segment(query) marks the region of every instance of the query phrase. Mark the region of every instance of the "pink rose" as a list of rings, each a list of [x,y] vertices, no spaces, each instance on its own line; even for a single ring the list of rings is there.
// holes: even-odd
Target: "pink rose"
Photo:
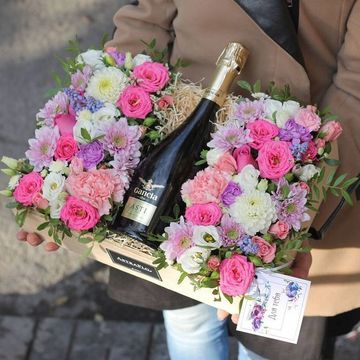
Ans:
[[[299,185],[301,189],[306,191],[308,193],[310,192],[310,188],[306,182],[301,181],[300,183],[299,181]]]
[[[319,138],[318,137],[315,141],[316,146],[318,150],[321,149],[325,148],[326,143],[325,140]]]
[[[115,185],[113,175],[106,169],[97,170],[75,174],[70,174],[65,183],[66,189],[69,193],[69,194],[90,204],[99,211],[100,216],[110,213],[111,205],[110,200],[115,190]]]
[[[185,216],[186,220],[191,223],[195,225],[205,225],[203,226],[213,225],[217,224],[220,220],[222,215],[222,211],[218,205],[214,203],[209,203],[207,204],[196,204],[191,206],[186,209]]]
[[[76,198],[72,196],[68,196],[66,200],[65,204],[62,208],[60,214],[60,218],[69,228],[73,230],[78,231],[88,230],[92,228],[97,224],[100,219],[100,216],[96,208],[95,208],[86,202]]]
[[[287,237],[289,232],[290,228],[289,224],[281,220],[271,226],[269,230],[269,233],[274,235],[280,239],[283,240]]]
[[[169,71],[163,64],[156,62],[145,62],[142,64],[134,67],[133,71],[133,75],[136,79],[139,86],[143,88],[146,91],[151,93],[156,92],[162,90],[169,80],[170,79],[169,75]]]
[[[219,257],[214,255],[213,255],[211,256],[210,256],[207,262],[207,264],[208,268],[212,271],[216,271],[220,267],[221,261]]]
[[[230,179],[229,175],[223,172],[221,172],[213,168],[208,167],[204,170],[199,171],[193,179],[189,180],[182,185],[181,193],[184,200],[188,205],[195,204],[220,203],[222,194],[226,187]]]
[[[229,258],[225,259],[221,262],[220,269],[220,288],[223,293],[230,296],[236,296],[245,294],[252,282],[255,274],[254,267],[253,263],[247,261],[247,257],[239,254],[234,254]]]
[[[272,262],[275,257],[276,248],[276,244],[275,243],[271,244],[262,238],[258,236],[253,236],[252,240],[253,240],[254,244],[258,245],[258,251],[256,255],[260,257],[264,263],[268,263]]]
[[[302,155],[302,161],[304,162],[308,161],[312,161],[316,159],[318,149],[313,141],[309,141],[308,145],[309,145],[307,150],[306,153]]]
[[[164,95],[157,101],[157,105],[160,111],[166,108],[171,105],[173,105],[174,101],[172,96],[168,95]]]
[[[121,110],[124,115],[128,117],[143,119],[152,111],[152,103],[149,95],[142,87],[130,85],[124,89],[116,103],[116,104]]]
[[[342,127],[339,122],[335,121],[329,121],[321,127],[320,132],[320,133],[324,133],[326,135],[322,138],[327,142],[336,140],[341,134],[343,130]]]
[[[262,147],[264,143],[275,138],[279,133],[279,129],[276,125],[265,120],[260,119],[255,121],[248,124],[247,129],[251,130],[249,136],[254,140],[250,144],[251,147],[258,150]]]
[[[59,129],[60,135],[64,136],[68,136],[73,135],[73,128],[76,122],[76,119],[74,111],[70,107],[69,110],[69,114],[59,114],[55,116],[54,121],[55,125],[57,125]]]
[[[40,174],[35,172],[32,172],[26,175],[25,175],[20,179],[19,183],[14,192],[13,195],[16,201],[26,206],[31,206],[33,203],[33,197],[42,190],[43,183],[43,179]]]
[[[259,151],[257,161],[259,165],[260,176],[270,179],[278,179],[284,176],[294,165],[294,159],[290,150],[287,142],[281,141],[267,141]]]
[[[43,198],[43,197],[39,192],[35,194],[32,199],[32,202],[34,206],[40,209],[46,209],[49,205],[49,203],[47,199]]]
[[[321,123],[321,119],[320,118],[316,113],[316,107],[309,105],[305,108],[303,108],[299,110],[296,114],[294,119],[297,124],[301,125],[306,128],[310,131],[317,131],[320,127]]]
[[[57,142],[57,146],[54,155],[56,160],[61,160],[70,161],[75,155],[78,151],[78,145],[73,136],[69,135],[64,135],[66,136],[61,136]]]
[[[227,153],[222,154],[217,161],[214,167],[219,171],[223,171],[231,175],[235,173],[237,169],[237,165],[236,161],[232,155],[230,153],[226,152]]]
[[[240,173],[243,168],[247,165],[252,165],[256,168],[258,167],[256,162],[252,156],[251,154],[251,150],[250,146],[246,145],[242,145],[242,146],[238,148],[234,151],[233,156],[235,158],[237,165],[237,172]]]

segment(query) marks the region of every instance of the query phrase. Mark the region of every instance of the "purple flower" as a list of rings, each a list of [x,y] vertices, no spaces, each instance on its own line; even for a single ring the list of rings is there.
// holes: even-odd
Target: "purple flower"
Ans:
[[[240,146],[245,144],[251,142],[251,138],[249,136],[250,131],[245,129],[239,125],[234,123],[230,123],[226,125],[217,125],[217,131],[211,134],[212,139],[207,145],[211,148],[216,148],[225,151],[229,151],[235,148],[239,148]]]
[[[57,146],[57,142],[60,137],[59,131],[57,126],[52,128],[45,126],[35,131],[35,139],[30,139],[29,142],[30,148],[25,154],[31,165],[33,165],[35,171],[40,172],[44,166],[49,166],[52,160]]]
[[[261,326],[262,322],[262,319],[258,318],[254,318],[252,321],[253,330],[256,331],[254,330],[259,330]]]
[[[38,112],[37,117],[38,118],[44,119],[44,124],[47,126],[53,127],[54,125],[54,119],[56,115],[68,113],[68,110],[69,100],[67,96],[64,92],[58,92],[54,97],[45,104],[44,108],[43,108]]]
[[[239,247],[242,252],[246,255],[251,254],[257,254],[257,253],[259,249],[258,245],[254,243],[251,236],[247,235],[243,235],[240,240],[239,243]]]
[[[220,227],[218,228],[221,240],[221,246],[228,247],[238,244],[242,235],[244,234],[244,231],[242,227],[237,223],[228,215],[224,215],[222,218]]]
[[[106,53],[110,55],[115,61],[118,66],[122,66],[124,65],[126,56],[125,53],[120,53],[116,48],[112,47],[108,47],[105,51],[106,51]]]
[[[258,304],[255,304],[253,308],[250,315],[252,319],[259,319],[263,318],[264,315],[266,310],[265,309],[262,305]]]
[[[77,157],[81,158],[83,161],[83,165],[86,170],[88,170],[96,167],[104,158],[104,150],[102,145],[99,141],[95,141],[88,144],[80,145],[80,150],[77,155]]]
[[[87,85],[90,78],[92,74],[92,71],[90,66],[86,65],[83,69],[81,72],[81,70],[77,70],[77,72],[71,75],[71,82],[72,86],[76,91],[81,92],[85,91]]]
[[[104,103],[101,101],[94,98],[90,96],[86,97],[82,93],[71,88],[66,88],[65,87],[64,92],[68,97],[70,101],[70,105],[74,110],[76,113],[82,110],[86,109],[93,113],[104,107]]]
[[[296,282],[290,281],[286,288],[286,294],[290,299],[294,299],[298,294],[298,291],[301,290],[301,289],[300,285]]]
[[[312,138],[312,136],[309,130],[303,126],[296,123],[294,119],[289,119],[285,124],[284,128],[280,129],[279,136],[281,141],[288,141],[292,143],[292,145],[297,145],[305,142],[309,142]]]
[[[264,114],[264,100],[257,100],[251,101],[247,99],[241,102],[234,105],[232,111],[232,118],[238,120],[240,124],[243,124],[254,121],[257,119],[262,118]]]
[[[242,193],[242,191],[239,185],[236,183],[232,181],[230,181],[224,191],[221,196],[221,200],[224,205],[228,207],[229,206],[235,202],[237,196],[241,195]]]

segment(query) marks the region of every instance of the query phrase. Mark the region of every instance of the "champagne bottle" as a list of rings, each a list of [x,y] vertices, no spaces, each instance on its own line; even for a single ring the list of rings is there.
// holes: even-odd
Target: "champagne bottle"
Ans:
[[[175,202],[180,199],[180,190],[183,183],[194,175],[200,169],[194,167],[194,163],[199,159],[200,153],[210,139],[213,123],[216,111],[223,105],[233,80],[241,71],[247,59],[248,51],[241,45],[237,43],[229,43],[218,59],[216,72],[213,80],[195,109],[185,122],[154,148],[150,154],[140,162],[135,172],[124,202],[125,204],[121,214],[118,214],[109,229],[115,232],[126,234],[133,238],[144,242],[154,247],[154,244],[146,241],[143,233],[161,233],[166,225],[159,218],[165,215],[172,215],[172,210]]]

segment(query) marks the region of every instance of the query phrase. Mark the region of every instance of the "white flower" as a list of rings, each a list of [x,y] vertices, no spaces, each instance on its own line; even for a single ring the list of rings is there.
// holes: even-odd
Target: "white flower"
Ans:
[[[260,173],[258,169],[257,171],[254,166],[250,164],[245,166],[244,166],[240,173],[239,174],[234,176],[232,180],[237,183],[238,183],[241,188],[244,192],[252,191],[253,190],[257,187],[258,183],[258,177]]]
[[[261,191],[265,192],[267,190],[268,186],[268,180],[266,179],[261,179],[257,186],[257,188],[260,192]]]
[[[194,226],[193,235],[192,239],[195,244],[200,246],[214,248],[219,248],[221,244],[220,242],[220,238],[218,233],[216,227],[212,226]]]
[[[320,169],[318,168],[312,164],[309,164],[302,167],[298,165],[297,166],[293,168],[292,172],[302,181],[307,182],[315,176],[316,174],[320,172]]]
[[[61,192],[57,198],[56,199],[49,202],[50,210],[50,217],[54,219],[59,219],[61,210],[65,203],[65,200],[68,195],[66,192]]]
[[[230,206],[229,211],[230,215],[242,226],[247,234],[251,235],[255,235],[257,232],[266,233],[272,222],[276,220],[276,213],[275,204],[272,202],[270,194],[257,190],[252,190],[254,191],[247,192],[236,199],[235,203]]]
[[[217,163],[220,157],[225,153],[223,150],[215,148],[213,148],[208,151],[206,155],[206,160],[208,164],[208,165],[213,166]]]
[[[57,161],[52,161],[49,166],[49,170],[50,172],[63,174],[66,172],[67,164],[65,161],[59,160],[55,160]]]
[[[300,108],[300,104],[298,102],[290,100],[283,103],[277,100],[269,99],[265,99],[265,117],[269,120],[273,121],[274,115],[276,120],[276,125],[282,129],[285,125],[285,124],[289,119],[294,117]]]
[[[128,78],[121,70],[114,67],[109,67],[101,70],[96,71],[90,80],[87,87],[86,91],[86,95],[94,97],[94,98],[105,102],[109,102],[113,104],[117,101],[121,92],[128,83]]]
[[[76,59],[77,62],[83,64],[88,65],[90,66],[92,70],[97,70],[105,68],[105,63],[104,65],[103,58],[104,54],[102,51],[98,50],[89,50],[81,54],[80,53]]]
[[[120,115],[120,111],[114,105],[110,103],[106,103],[104,107],[100,108],[99,110],[92,114],[92,117],[95,122],[100,122],[113,120]]]
[[[76,118],[77,121],[91,121],[93,117],[93,115],[90,110],[85,109],[78,112]]]
[[[88,141],[83,137],[81,133],[81,129],[86,129],[92,139],[96,136],[96,130],[93,123],[89,121],[77,121],[74,127],[73,128],[73,132],[74,138],[78,143],[83,144],[87,143]]]
[[[138,54],[134,57],[133,62],[133,67],[140,65],[146,62],[152,62],[152,60],[150,56],[143,54]]]
[[[258,92],[256,93],[252,93],[251,96],[255,99],[267,99],[271,97],[267,94],[262,92]]]
[[[203,247],[194,246],[185,251],[177,260],[179,264],[181,264],[182,267],[184,271],[190,274],[194,274],[199,272],[202,266],[208,258],[210,255],[211,251],[209,249],[201,248]]]
[[[59,195],[63,190],[65,185],[65,177],[62,175],[58,173],[51,173],[44,178],[44,182],[42,190],[44,198],[48,200],[49,201],[53,201],[57,199]]]
[[[20,178],[21,178],[21,175],[15,175],[11,177],[8,184],[8,189],[13,190],[18,186]]]

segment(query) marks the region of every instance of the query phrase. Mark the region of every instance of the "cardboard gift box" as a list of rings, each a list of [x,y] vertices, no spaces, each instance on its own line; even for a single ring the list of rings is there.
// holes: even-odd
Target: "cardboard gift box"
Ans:
[[[217,308],[225,310],[232,314],[239,313],[240,297],[235,297],[232,304],[222,295],[221,301],[215,301],[215,297],[212,293],[213,289],[209,288],[194,289],[189,278],[185,278],[179,285],[180,272],[175,268],[171,266],[157,270],[154,264],[155,257],[152,255],[153,249],[146,245],[127,236],[111,233],[109,233],[106,239],[99,243],[95,241],[90,244],[86,244],[80,243],[75,235],[72,237],[65,237],[62,243],[62,247],[83,256],[89,252],[89,247],[93,247],[89,257],[106,265],[107,265],[163,287]],[[30,210],[27,216],[23,228],[25,231],[38,233],[47,241],[54,241],[48,234],[47,229],[39,231],[37,228],[44,220],[43,216],[34,210]],[[336,167],[327,165],[324,162],[325,174],[323,180],[319,187],[326,186],[326,182],[330,174],[336,170]],[[332,150],[330,156],[333,159],[339,159],[337,144],[333,143]],[[316,211],[310,210],[308,212],[311,218],[303,227],[308,229],[316,215]],[[322,201],[322,195],[321,193],[315,208],[319,208]],[[58,261],[62,261],[60,256]]]

